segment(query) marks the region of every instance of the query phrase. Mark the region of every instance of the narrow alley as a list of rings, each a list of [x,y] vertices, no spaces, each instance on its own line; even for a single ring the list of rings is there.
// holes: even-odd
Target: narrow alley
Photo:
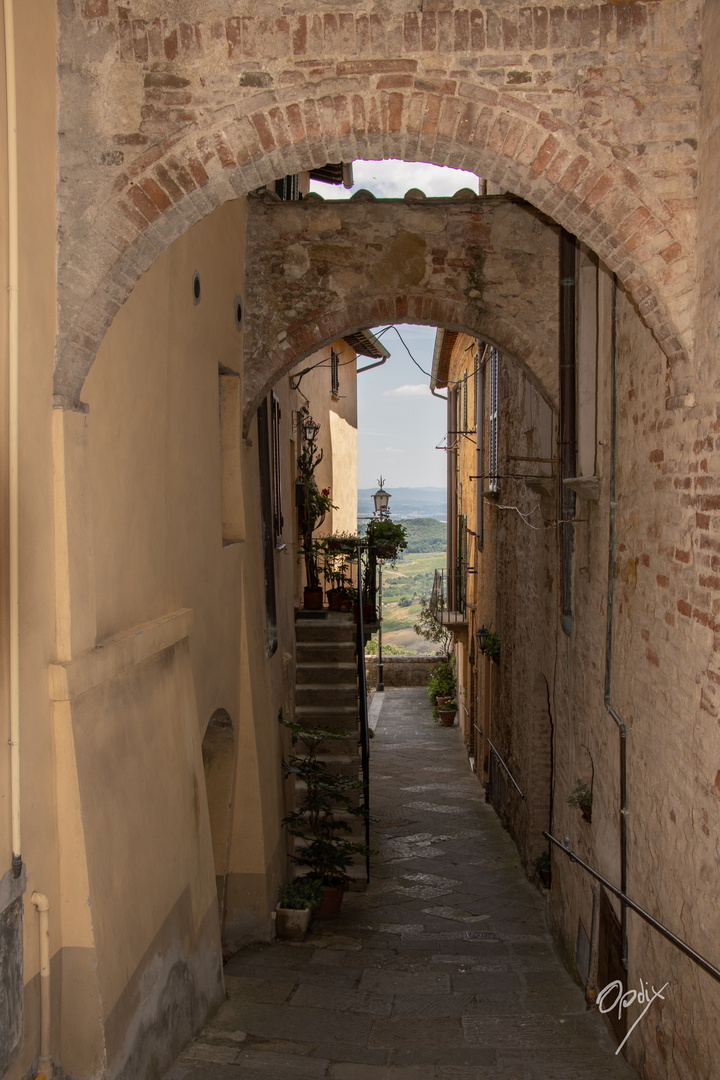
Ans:
[[[372,743],[371,806],[374,815],[372,881],[367,891],[348,893],[340,919],[315,923],[304,944],[255,945],[238,952],[225,966],[227,1000],[167,1075],[167,1080],[316,1080],[629,1080],[636,1075],[616,1052],[602,1016],[586,1010],[583,993],[566,972],[548,934],[543,895],[525,879],[515,847],[484,798],[483,788],[464,764],[465,753],[458,730],[435,726],[423,689],[389,689],[374,700],[375,736]]]

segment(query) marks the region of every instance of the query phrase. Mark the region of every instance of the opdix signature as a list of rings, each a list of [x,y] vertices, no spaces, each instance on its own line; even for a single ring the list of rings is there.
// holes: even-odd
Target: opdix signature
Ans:
[[[634,1029],[643,1018],[655,1000],[660,999],[665,1000],[662,991],[670,984],[666,983],[657,991],[652,985],[651,990],[646,988],[641,978],[640,981],[640,991],[632,990],[624,991],[623,986],[620,980],[616,980],[605,986],[599,993],[597,999],[597,1004],[601,1013],[607,1013],[618,1007],[618,1019],[622,1019],[622,1010],[627,1008],[635,1002],[646,1006],[630,1028],[615,1052],[618,1054]],[[610,997],[615,994],[614,1000],[607,1005],[605,999]]]

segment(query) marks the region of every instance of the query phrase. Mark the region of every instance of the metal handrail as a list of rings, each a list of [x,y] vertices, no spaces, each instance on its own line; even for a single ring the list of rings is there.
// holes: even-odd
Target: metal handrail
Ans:
[[[365,845],[369,850],[370,835],[370,812],[369,769],[370,748],[369,723],[367,707],[367,693],[365,663],[365,648],[362,591],[362,545],[358,544],[357,551],[358,573],[358,590],[357,657],[361,758],[361,763],[363,778],[363,801],[365,821]],[[370,882],[370,857],[368,849],[366,856],[366,880]]]
[[[581,859],[567,846],[548,832],[543,830],[542,835],[562,851],[573,861],[577,863],[619,899],[623,905],[634,911],[654,929],[668,940],[713,978],[720,983],[720,970],[703,957],[650,915],[642,908]]]
[[[511,772],[499,753],[489,738],[488,743],[491,749],[495,754],[498,760],[503,767],[511,781],[524,801],[525,796]]]

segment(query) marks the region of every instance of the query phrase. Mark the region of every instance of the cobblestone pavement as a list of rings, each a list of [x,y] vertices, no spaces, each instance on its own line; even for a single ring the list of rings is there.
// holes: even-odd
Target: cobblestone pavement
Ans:
[[[636,1075],[620,1057],[600,1015],[585,1010],[584,996],[562,966],[546,928],[544,897],[524,877],[514,846],[485,801],[482,788],[469,770],[458,730],[435,726],[422,690],[385,690],[372,749],[373,846],[378,849],[368,891],[347,893],[340,919],[315,923],[304,944],[247,947],[226,964],[227,1001],[168,1074],[167,1080],[534,1080],[637,1080]]]

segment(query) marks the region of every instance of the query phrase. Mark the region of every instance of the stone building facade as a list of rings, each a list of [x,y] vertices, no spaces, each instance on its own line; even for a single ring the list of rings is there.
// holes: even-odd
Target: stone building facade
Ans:
[[[560,534],[533,532],[504,504],[530,509],[531,495],[509,489],[484,506],[501,660],[490,702],[498,749],[532,790],[552,730],[552,831],[717,966],[720,493],[718,491],[717,341],[720,8],[712,0],[517,1],[467,6],[452,0],[424,2],[422,11],[398,0],[350,9],[300,0],[290,12],[274,1],[48,0],[4,4],[2,165],[2,547],[0,652],[8,689],[0,707],[2,973],[13,1004],[0,1028],[0,1071],[21,1080],[40,1051],[40,974],[34,892],[50,902],[52,1057],[69,1076],[146,1077],[161,1070],[221,993],[222,922],[227,943],[268,933],[274,888],[285,870],[277,713],[291,698],[293,601],[299,586],[291,555],[273,548],[276,620],[268,619],[259,447],[267,447],[259,410],[275,390],[285,428],[287,506],[291,506],[293,414],[302,402],[285,377],[296,361],[382,320],[435,323],[501,350],[500,390],[513,417],[499,453],[542,457],[534,422],[545,408],[562,421],[560,339],[554,353],[544,320],[554,310],[570,275],[538,278],[526,253],[505,240],[499,253],[500,279],[521,281],[517,310],[498,300],[485,267],[480,298],[468,272],[467,251],[453,268],[432,210],[418,229],[418,199],[392,211],[424,245],[422,261],[395,235],[403,261],[420,277],[397,282],[346,325],[352,307],[348,281],[315,278],[313,303],[261,338],[245,371],[247,319],[256,320],[264,298],[251,293],[244,259],[258,259],[253,222],[295,233],[290,265],[309,271],[314,238],[294,219],[246,195],[289,174],[362,157],[461,165],[510,193],[502,205],[537,222],[543,244],[563,231],[577,238],[576,468],[559,479],[597,479],[561,499]],[[717,983],[633,915],[626,922],[629,979],[670,981],[668,992],[627,1044],[630,1058],[652,1080],[711,1080],[720,1060]],[[582,960],[580,927],[592,938],[592,892],[586,873],[556,852],[550,912],[569,954]],[[318,221],[320,242],[347,260],[336,234],[357,228],[371,203],[342,210],[310,201],[300,214]],[[536,854],[537,821],[493,770],[494,798],[525,856]],[[578,776],[593,786],[592,823],[566,803]],[[417,292],[430,284],[434,257],[445,289],[424,313]],[[372,249],[352,246],[352,268],[378,266]],[[526,315],[531,285],[553,308]],[[222,811],[234,775],[232,827]],[[621,746],[626,746],[626,790],[621,790]],[[595,354],[595,383],[582,359]]]

